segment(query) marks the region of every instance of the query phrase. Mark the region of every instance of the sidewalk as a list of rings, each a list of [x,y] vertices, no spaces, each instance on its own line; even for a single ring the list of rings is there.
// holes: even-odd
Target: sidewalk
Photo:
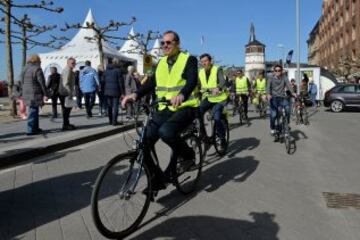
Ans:
[[[90,119],[86,119],[86,114],[84,110],[72,110],[70,117],[70,122],[75,125],[77,129],[73,131],[61,131],[62,119],[61,114],[54,122],[50,121],[50,106],[46,105],[43,109],[42,113],[40,116],[40,127],[45,133],[41,135],[27,136],[26,133],[26,120],[21,120],[17,119],[10,122],[0,123],[0,168],[19,163],[41,155],[50,153],[82,144],[119,133],[133,128],[133,122],[125,122],[125,125],[121,126],[112,126],[108,125],[108,117],[97,117],[98,109],[96,105],[93,111],[94,117]],[[119,120],[122,120],[122,116],[119,116]]]

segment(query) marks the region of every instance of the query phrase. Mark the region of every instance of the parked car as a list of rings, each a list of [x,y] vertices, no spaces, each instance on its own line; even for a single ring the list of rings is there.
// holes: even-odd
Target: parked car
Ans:
[[[351,107],[353,106],[360,107],[360,84],[339,84],[329,90],[325,93],[324,104],[325,107],[330,107],[331,111],[336,112],[340,112],[346,108],[347,107]]]

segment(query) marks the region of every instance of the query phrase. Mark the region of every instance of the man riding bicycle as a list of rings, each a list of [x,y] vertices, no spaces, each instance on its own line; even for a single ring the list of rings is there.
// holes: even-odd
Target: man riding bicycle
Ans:
[[[283,67],[280,65],[276,65],[274,68],[274,75],[269,78],[267,85],[266,91],[268,95],[268,99],[270,103],[270,108],[271,112],[270,119],[270,127],[271,135],[274,135],[276,132],[275,126],[275,122],[277,118],[278,110],[279,107],[284,107],[285,111],[288,122],[290,123],[290,107],[286,92],[290,91],[292,96],[295,96],[293,89],[287,77],[283,72]]]
[[[160,59],[155,71],[155,75],[147,80],[135,93],[125,96],[121,103],[124,108],[129,101],[135,101],[155,90],[156,98],[169,100],[170,104],[160,103],[156,112],[148,125],[146,137],[147,147],[144,158],[152,175],[152,189],[156,191],[166,188],[165,182],[168,182],[171,177],[171,169],[175,168],[177,159],[173,157],[164,173],[154,162],[151,157],[151,150],[154,150],[154,145],[160,137],[164,143],[170,146],[176,156],[180,157],[186,160],[191,160],[195,159],[195,153],[178,134],[191,124],[195,117],[196,109],[199,105],[199,101],[195,94],[195,90],[197,86],[198,80],[197,76],[198,72],[198,64],[196,58],[180,50],[180,39],[177,33],[173,31],[166,31],[163,35],[163,41],[161,41],[162,49],[165,56]]]
[[[254,82],[253,87],[255,94],[255,96],[253,97],[257,98],[258,102],[257,108],[259,108],[260,104],[261,101],[266,102],[266,80],[264,75],[264,71],[260,71],[257,78]]]
[[[225,133],[225,128],[222,123],[221,118],[225,106],[228,98],[228,94],[226,90],[226,86],[227,84],[225,79],[221,68],[212,64],[212,58],[209,54],[205,53],[200,56],[200,61],[203,68],[199,72],[199,76],[201,88],[202,96],[202,100],[200,104],[200,115],[202,119],[205,113],[210,109],[214,110],[213,111],[216,129],[220,139],[222,148],[225,148],[226,144]],[[202,131],[205,132],[205,128],[202,124]]]
[[[237,108],[239,104],[239,100],[241,99],[241,101],[244,107],[244,110],[245,118],[248,119],[248,105],[249,95],[251,91],[251,84],[248,78],[244,75],[242,70],[238,70],[236,73],[235,86],[235,93],[236,99],[235,103],[236,105],[235,107]]]

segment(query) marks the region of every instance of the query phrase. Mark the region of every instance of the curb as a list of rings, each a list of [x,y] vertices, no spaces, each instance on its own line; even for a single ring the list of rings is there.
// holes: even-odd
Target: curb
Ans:
[[[31,159],[37,157],[57,151],[58,151],[73,147],[104,138],[113,135],[133,129],[136,125],[133,123],[128,125],[116,128],[106,131],[78,138],[56,143],[43,147],[29,149],[15,153],[7,154],[0,156],[0,169],[14,165]]]

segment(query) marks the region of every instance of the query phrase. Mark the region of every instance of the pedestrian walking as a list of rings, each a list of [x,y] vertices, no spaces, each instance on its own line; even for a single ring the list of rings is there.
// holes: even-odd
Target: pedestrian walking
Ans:
[[[309,94],[313,107],[317,107],[316,99],[318,90],[317,91],[317,86],[312,79],[309,84]]]
[[[118,116],[119,108],[119,102],[122,95],[124,95],[123,90],[124,89],[123,84],[124,82],[123,77],[121,71],[117,68],[117,64],[118,64],[117,60],[113,60],[113,63],[109,64],[102,77],[103,77],[104,87],[103,86],[104,92],[104,96],[105,96],[107,100],[108,112],[109,124],[114,126],[119,124],[117,120]],[[121,121],[120,124],[124,124]]]
[[[66,131],[67,130],[74,130],[75,126],[71,124],[69,120],[71,111],[72,110],[72,106],[66,105],[66,101],[67,99],[71,99],[72,100],[75,94],[75,73],[73,72],[74,68],[76,65],[76,60],[72,57],[67,59],[67,65],[64,69],[61,75],[59,87],[59,97],[62,109],[63,121],[63,123],[62,130]]]
[[[27,125],[27,135],[32,135],[41,134],[42,130],[39,126],[39,107],[43,105],[45,100],[47,102],[47,92],[45,82],[45,78],[42,70],[40,66],[41,62],[39,55],[31,55],[27,63],[23,69],[20,78],[21,83],[22,81],[22,96],[25,102],[26,106],[28,106],[29,110]]]
[[[91,67],[91,62],[89,61],[85,61],[85,67],[80,72],[80,88],[84,96],[85,102],[85,106],[87,115],[87,119],[92,117],[92,109],[95,103],[95,99],[96,95],[95,95],[99,85],[99,80],[98,75],[95,69]]]
[[[136,81],[134,77],[134,74],[136,70],[135,67],[130,65],[127,69],[127,73],[125,79],[125,95],[129,95],[136,92],[137,88]],[[127,118],[129,119],[133,116],[134,112],[134,106],[132,102],[131,102],[127,104],[126,109]]]
[[[60,79],[60,75],[57,71],[57,68],[55,67],[51,67],[50,70],[51,74],[49,75],[47,83],[48,83],[47,88],[50,99],[51,97],[52,105],[52,115],[51,119],[53,120],[58,117],[57,108],[57,104],[59,96],[58,90],[59,90]]]
[[[104,71],[102,65],[99,65],[97,69],[98,73],[99,84],[100,84],[97,90],[97,94],[99,99],[99,116],[106,116],[107,114],[107,102],[106,97],[104,93],[104,82],[103,75]]]

